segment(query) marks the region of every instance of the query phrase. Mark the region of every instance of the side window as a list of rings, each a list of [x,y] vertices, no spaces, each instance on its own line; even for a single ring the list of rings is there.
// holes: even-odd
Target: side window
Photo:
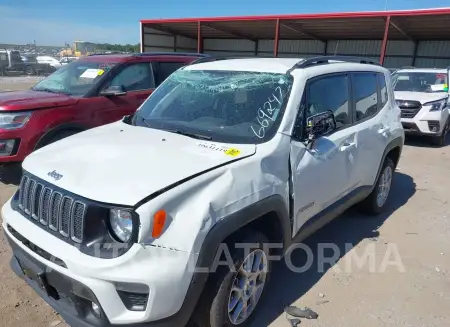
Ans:
[[[379,73],[378,76],[379,87],[381,95],[381,104],[380,109],[384,107],[387,104],[388,100],[388,91],[384,74]]]
[[[354,97],[356,113],[356,121],[360,121],[374,115],[378,112],[378,91],[377,73],[355,73],[353,76],[353,81]]]
[[[114,77],[111,82],[109,86],[118,86],[122,85],[128,93],[130,91],[135,91],[151,89],[155,87],[152,71],[151,63],[136,63],[127,66]]]
[[[338,129],[351,124],[352,122],[352,116],[349,104],[349,77],[346,75],[334,75],[320,78],[309,83],[307,91],[305,110],[306,117],[308,117],[330,110],[334,113]]]
[[[186,65],[188,63],[182,62],[158,62],[154,65],[156,85],[160,85],[163,81],[175,71],[182,67]]]

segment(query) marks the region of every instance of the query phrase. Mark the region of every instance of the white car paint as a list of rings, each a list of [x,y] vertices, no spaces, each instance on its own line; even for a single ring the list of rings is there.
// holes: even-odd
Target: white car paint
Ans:
[[[50,56],[37,56],[37,60],[39,64],[40,63],[48,64],[56,69],[58,69],[62,67],[62,64],[56,59]]]
[[[117,122],[74,135],[38,150],[27,157],[22,166],[26,171],[50,183],[88,199],[118,205],[134,205],[146,197],[188,177],[195,176],[138,205],[136,210],[140,218],[138,242],[122,256],[108,260],[92,257],[82,253],[73,246],[53,236],[11,208],[11,201],[6,202],[2,210],[4,232],[16,242],[15,238],[7,229],[8,224],[35,244],[66,262],[67,270],[55,265],[18,243],[23,250],[48,266],[88,286],[97,297],[111,324],[150,322],[171,316],[180,309],[194,272],[187,267],[195,263],[205,237],[216,224],[236,212],[272,195],[280,195],[289,208],[291,175],[293,184],[294,215],[292,237],[316,214],[360,186],[373,185],[388,143],[397,137],[404,138],[399,118],[399,110],[389,87],[389,101],[375,117],[316,140],[313,148],[306,147],[304,143],[293,139],[292,133],[305,85],[310,78],[326,74],[353,71],[379,72],[385,76],[386,84],[390,86],[390,73],[382,67],[352,63],[335,63],[294,70],[290,73],[294,78],[291,95],[278,131],[270,141],[259,144],[221,144],[208,141],[202,141],[171,133]],[[296,59],[238,59],[205,63],[184,67],[189,70],[259,71],[284,73],[300,60]],[[145,312],[128,311],[114,290],[114,282],[131,282],[147,284],[150,289],[150,298]],[[169,217],[162,235],[156,239],[151,236],[154,214],[163,207]],[[63,177],[58,180],[51,178],[48,173],[55,170]],[[237,150],[227,155],[229,149]]]
[[[406,127],[405,132],[408,133],[436,136],[440,135],[443,133],[445,126],[449,121],[449,113],[450,107],[449,92],[444,92],[446,91],[429,93],[424,92],[394,91],[395,99],[399,101],[410,100],[420,101],[422,107],[413,118],[402,117],[401,121],[405,123],[414,124],[417,128],[412,130]],[[395,72],[395,74],[400,73],[415,73],[413,72],[426,73],[443,74],[447,75],[447,81],[449,80],[448,71],[445,69],[400,69]],[[431,107],[430,102],[445,100],[449,104],[440,111],[430,111]],[[431,130],[428,123],[430,121],[439,122],[439,130]]]

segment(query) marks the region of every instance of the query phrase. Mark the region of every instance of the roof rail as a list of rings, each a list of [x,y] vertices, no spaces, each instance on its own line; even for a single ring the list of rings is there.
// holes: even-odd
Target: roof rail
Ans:
[[[207,56],[209,57],[200,58],[190,63],[190,65],[201,63],[211,62],[225,60],[238,59],[242,59],[251,58],[253,57],[237,56],[220,56],[222,57],[214,56]]]
[[[361,57],[345,56],[335,56],[332,55],[328,56],[320,56],[303,59],[297,63],[290,69],[286,72],[289,73],[296,69],[309,67],[317,65],[328,64],[332,61],[349,62],[354,63],[367,64],[371,64],[381,66],[380,62],[370,59]]]
[[[209,55],[207,54],[194,52],[188,53],[190,52],[144,52],[140,53],[135,53],[131,55],[135,57],[152,56],[164,55],[179,56],[190,56],[201,57],[201,58],[205,57],[209,57]]]

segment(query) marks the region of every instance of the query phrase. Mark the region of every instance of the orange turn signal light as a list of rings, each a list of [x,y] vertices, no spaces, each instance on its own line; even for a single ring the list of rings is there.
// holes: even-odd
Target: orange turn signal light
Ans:
[[[154,214],[153,223],[152,236],[153,238],[157,238],[162,235],[164,228],[166,220],[166,212],[163,210],[159,210]]]

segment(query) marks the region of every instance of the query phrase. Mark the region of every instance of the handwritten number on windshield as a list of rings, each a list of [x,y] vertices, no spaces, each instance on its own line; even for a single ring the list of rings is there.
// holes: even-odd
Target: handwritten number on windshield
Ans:
[[[264,138],[267,128],[271,127],[271,122],[274,122],[276,118],[274,115],[275,110],[278,110],[281,104],[282,94],[282,90],[280,86],[278,86],[271,95],[268,99],[263,105],[263,106],[258,109],[257,114],[257,119],[259,126],[255,129],[252,125],[251,128],[254,134],[259,138]],[[275,102],[275,108],[271,106]]]

